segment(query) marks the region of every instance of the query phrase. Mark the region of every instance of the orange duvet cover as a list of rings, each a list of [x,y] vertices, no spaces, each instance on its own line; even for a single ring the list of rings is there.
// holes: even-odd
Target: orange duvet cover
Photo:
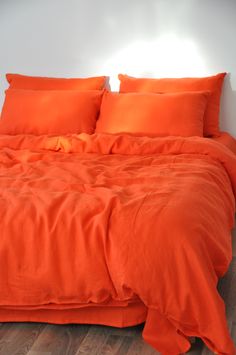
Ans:
[[[218,280],[226,271],[231,260],[231,230],[234,224],[236,179],[236,157],[228,148],[217,142],[204,138],[180,138],[174,137],[154,138],[99,134],[81,135],[55,137],[45,136],[0,136],[0,309],[70,309],[85,305],[121,304],[140,299],[147,308],[146,324],[143,333],[144,339],[160,352],[167,355],[183,353],[190,348],[189,336],[199,336],[211,350],[221,354],[235,354],[235,348],[227,328],[224,304],[216,289]]]

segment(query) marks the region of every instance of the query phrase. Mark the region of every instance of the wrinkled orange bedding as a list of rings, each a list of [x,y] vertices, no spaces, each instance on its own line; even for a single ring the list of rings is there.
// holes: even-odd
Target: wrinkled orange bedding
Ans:
[[[211,350],[223,354],[235,354],[235,347],[229,336],[226,322],[224,304],[216,289],[217,281],[226,271],[231,260],[231,230],[234,224],[236,181],[236,156],[221,143],[200,137],[188,138],[167,137],[163,138],[134,137],[126,135],[82,134],[71,136],[54,137],[44,136],[0,136],[0,203],[1,223],[0,246],[0,310],[15,309],[60,309],[75,308],[80,305],[127,302],[139,299],[145,304],[148,310],[143,336],[152,346],[162,353],[168,355],[186,352],[190,347],[189,336],[199,336]]]
[[[217,137],[212,138],[212,139],[221,143],[227,147],[235,154],[236,154],[236,139],[229,134],[230,133],[224,132],[220,132],[220,135]]]

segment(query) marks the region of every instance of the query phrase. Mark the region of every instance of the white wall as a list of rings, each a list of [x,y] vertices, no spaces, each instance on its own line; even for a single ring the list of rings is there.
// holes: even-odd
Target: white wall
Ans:
[[[102,74],[111,75],[111,86],[114,90],[118,88],[116,74],[120,72],[140,76],[192,76],[211,75],[225,70],[230,73],[226,79],[223,93],[221,114],[222,128],[229,131],[236,136],[236,0],[230,0],[0,0],[0,107],[3,100],[3,92],[7,85],[4,78],[5,72],[14,72],[32,75],[65,76],[88,76]]]

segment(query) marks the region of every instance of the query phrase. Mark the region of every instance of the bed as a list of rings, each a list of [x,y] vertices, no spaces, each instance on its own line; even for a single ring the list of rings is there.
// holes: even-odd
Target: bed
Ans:
[[[108,132],[104,133],[98,129],[95,133],[61,134],[1,134],[0,139],[0,202],[1,224],[0,253],[0,322],[19,321],[59,323],[92,323],[123,327],[145,322],[143,338],[160,352],[167,355],[183,353],[190,350],[190,337],[200,337],[211,350],[220,354],[235,354],[235,346],[231,340],[226,321],[224,303],[217,290],[218,279],[226,273],[232,257],[231,232],[234,225],[235,209],[236,169],[235,141],[227,132],[214,138],[170,135],[161,137]]]

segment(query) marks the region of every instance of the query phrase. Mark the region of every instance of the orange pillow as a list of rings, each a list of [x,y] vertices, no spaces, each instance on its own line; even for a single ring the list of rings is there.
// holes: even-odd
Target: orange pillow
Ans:
[[[57,134],[55,135],[74,133],[79,133],[84,132],[90,134],[94,132],[97,118],[99,113],[103,91],[88,91],[80,92],[72,90],[66,91],[60,90],[56,91],[52,90],[47,91],[33,90],[25,90],[7,89],[0,122],[0,134],[8,134],[12,135],[21,134],[33,134],[37,135],[46,134]]]
[[[9,84],[10,84],[9,89],[17,89],[40,90],[77,90],[81,91],[92,90],[100,90],[104,88],[106,80],[105,76],[85,78],[57,78],[30,76],[23,75],[17,74],[6,74],[6,78]]]
[[[208,92],[190,92],[165,94],[143,93],[131,93],[123,94],[106,92],[103,97],[100,113],[95,132],[112,133],[132,133],[140,135],[163,136],[171,135],[182,136],[203,136],[203,118],[209,94]]]
[[[212,93],[209,97],[207,106],[204,118],[204,136],[219,136],[219,115],[221,91],[224,78],[227,73],[221,73],[214,76],[197,78],[163,78],[158,79],[140,78],[136,78],[125,75],[119,74],[120,84],[120,92],[159,92],[168,93],[172,92],[195,91],[209,91]]]

